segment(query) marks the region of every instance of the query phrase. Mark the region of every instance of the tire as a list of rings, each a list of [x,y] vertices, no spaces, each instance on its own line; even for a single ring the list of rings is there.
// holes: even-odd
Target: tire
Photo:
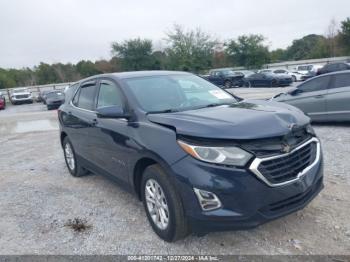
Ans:
[[[278,80],[274,79],[272,81],[271,79],[270,87],[277,87],[278,86],[277,81]]]
[[[225,80],[224,87],[226,89],[232,88],[232,82],[228,80],[226,82]]]
[[[63,145],[64,156],[67,167],[71,175],[75,177],[80,177],[86,175],[87,175],[87,173],[86,169],[83,168],[77,160],[75,152],[73,147],[70,141],[67,136],[66,136],[63,141],[62,145]],[[70,157],[68,156],[67,147],[70,147],[70,151],[71,153]],[[74,160],[73,165],[70,164],[69,160]]]
[[[292,78],[293,82],[297,82],[297,80],[296,76],[292,75]]]
[[[47,110],[51,110],[52,108],[51,107],[47,105]]]
[[[142,177],[141,190],[141,194],[143,203],[147,217],[155,233],[162,239],[167,242],[174,242],[185,237],[189,234],[189,230],[181,199],[169,177],[158,164],[148,166],[145,170]],[[151,192],[158,192],[158,197],[153,198]],[[153,200],[153,203],[147,200],[147,199]],[[155,220],[159,222],[157,226]],[[153,212],[151,211],[153,206]],[[151,213],[153,213],[153,219]]]
[[[243,85],[244,87],[249,88],[251,87],[251,85],[250,81],[245,81]]]

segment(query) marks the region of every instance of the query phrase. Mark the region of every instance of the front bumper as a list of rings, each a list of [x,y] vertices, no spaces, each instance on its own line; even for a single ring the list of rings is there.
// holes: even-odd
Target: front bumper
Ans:
[[[12,102],[15,103],[20,103],[33,102],[33,97],[29,97],[27,98],[11,98]]]
[[[243,169],[230,167],[218,166],[198,161],[189,156],[181,160],[172,166],[172,171],[176,176],[178,185],[183,201],[187,217],[194,232],[203,232],[251,228],[299,210],[305,207],[323,189],[323,162],[321,153],[317,163],[310,168],[304,175],[295,181],[281,186],[273,187],[269,186],[248,169]],[[203,211],[193,190],[194,187],[214,193],[220,200],[222,204],[222,208],[211,211]]]

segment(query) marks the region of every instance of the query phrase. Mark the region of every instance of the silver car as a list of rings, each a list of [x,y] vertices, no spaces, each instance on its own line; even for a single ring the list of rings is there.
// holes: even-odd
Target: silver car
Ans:
[[[350,121],[350,70],[332,73],[331,73],[312,78],[287,93],[280,94],[271,99],[274,101],[285,102],[300,109],[314,121]]]

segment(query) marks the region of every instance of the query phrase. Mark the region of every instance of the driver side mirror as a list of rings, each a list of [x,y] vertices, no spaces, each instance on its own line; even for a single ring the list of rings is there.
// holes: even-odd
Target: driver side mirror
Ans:
[[[117,119],[120,118],[126,118],[126,119],[130,118],[130,115],[124,111],[123,107],[119,106],[108,106],[106,107],[102,107],[97,109],[97,117],[100,118],[113,118]]]

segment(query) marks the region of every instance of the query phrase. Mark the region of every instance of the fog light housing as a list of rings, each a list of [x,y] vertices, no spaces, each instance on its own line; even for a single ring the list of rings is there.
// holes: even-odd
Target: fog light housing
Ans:
[[[201,207],[203,211],[209,211],[217,209],[221,207],[222,206],[221,202],[217,196],[213,193],[208,191],[202,190],[195,188],[194,187],[194,191],[197,197]]]

